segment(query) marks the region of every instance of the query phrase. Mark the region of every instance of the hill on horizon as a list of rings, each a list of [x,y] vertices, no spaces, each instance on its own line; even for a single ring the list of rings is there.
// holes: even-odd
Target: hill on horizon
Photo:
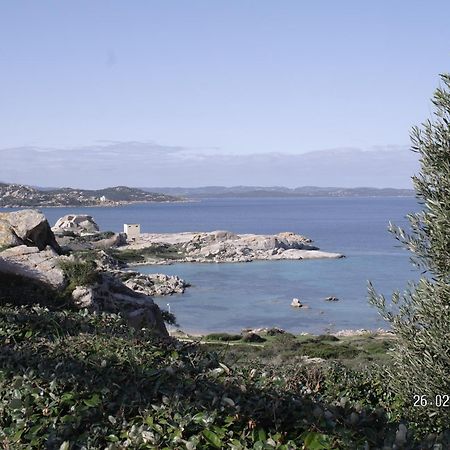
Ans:
[[[66,187],[62,188],[43,189],[19,184],[0,183],[0,207],[24,207],[67,206],[94,206],[98,205],[109,206],[120,204],[125,204],[135,202],[156,202],[179,201],[181,198],[161,193],[149,192],[136,188],[132,188],[124,186],[118,186],[95,190],[70,188]]]
[[[398,196],[415,196],[414,190],[410,189],[359,187],[354,188],[334,187],[306,186],[291,188],[280,186],[204,186],[191,188],[181,187],[158,187],[140,188],[146,191],[153,192],[160,192],[166,194],[194,198],[217,197],[227,197],[231,198],[242,197],[344,197],[370,197],[375,196],[379,197]]]

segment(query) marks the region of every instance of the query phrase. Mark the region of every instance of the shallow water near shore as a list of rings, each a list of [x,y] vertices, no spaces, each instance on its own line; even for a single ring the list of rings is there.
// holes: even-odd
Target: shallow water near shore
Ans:
[[[169,232],[227,230],[239,233],[255,233],[272,234],[284,231],[293,231],[310,237],[321,250],[344,253],[347,258],[336,260],[271,261],[230,264],[176,264],[168,266],[140,266],[136,269],[143,272],[157,272],[180,276],[193,284],[183,295],[155,298],[156,302],[167,309],[168,302],[182,329],[189,332],[238,331],[246,327],[276,326],[295,332],[317,332],[365,328],[387,328],[386,324],[367,302],[367,280],[371,280],[379,292],[389,295],[395,289],[405,290],[407,281],[418,277],[409,260],[409,253],[402,249],[387,230],[389,220],[401,226],[407,226],[406,213],[418,210],[419,206],[414,198],[319,198],[207,199],[198,202],[137,204],[111,208],[98,207],[80,208],[42,208],[51,224],[67,213],[82,213],[92,215],[103,230],[121,231],[124,223],[140,223],[143,232]],[[298,297],[310,308],[296,309],[289,306],[293,297]],[[328,303],[323,299],[328,296],[337,296],[341,301]]]
[[[244,328],[269,327],[276,326],[295,333],[304,332],[317,333],[332,332],[344,329],[366,329],[389,328],[374,309],[368,305],[366,280],[371,279],[379,290],[388,294],[393,287],[402,288],[411,275],[406,269],[403,258],[393,255],[373,255],[370,261],[360,255],[338,260],[279,261],[264,261],[248,263],[201,264],[176,264],[168,266],[142,266],[138,269],[146,274],[157,271],[172,275],[179,275],[194,284],[184,294],[155,299],[158,304],[174,313],[184,331],[201,334],[220,331],[239,332]],[[308,308],[294,308],[289,305],[293,297],[299,297]],[[327,302],[324,298],[331,295],[338,297],[339,302]],[[403,271],[403,277],[398,276],[399,271]]]

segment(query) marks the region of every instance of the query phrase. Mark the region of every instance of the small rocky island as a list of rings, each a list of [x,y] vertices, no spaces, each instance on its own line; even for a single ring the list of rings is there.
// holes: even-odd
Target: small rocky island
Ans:
[[[97,190],[76,189],[72,188],[50,189],[44,190],[24,185],[0,183],[0,207],[49,207],[72,206],[118,206],[133,203],[183,201],[181,197],[170,195],[145,191],[140,189],[123,186],[113,187]]]
[[[173,262],[200,262],[204,263],[247,262],[258,260],[296,260],[326,258],[343,258],[342,254],[321,251],[318,247],[314,246],[312,240],[304,236],[290,232],[285,232],[273,235],[237,234],[227,231],[213,231],[211,232],[191,232],[160,234],[143,233],[134,241],[129,241],[117,249],[116,256],[130,263],[165,264]]]

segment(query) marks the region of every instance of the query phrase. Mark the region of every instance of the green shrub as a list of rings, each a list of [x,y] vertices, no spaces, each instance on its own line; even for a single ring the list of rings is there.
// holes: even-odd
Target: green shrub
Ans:
[[[413,180],[418,199],[423,206],[423,211],[408,216],[411,228],[410,235],[400,228],[391,225],[390,230],[394,235],[412,254],[412,260],[423,272],[422,278],[416,283],[412,283],[404,293],[394,292],[391,305],[387,305],[384,297],[376,294],[373,286],[369,285],[370,301],[379,308],[382,315],[391,325],[397,337],[393,351],[394,369],[389,372],[390,387],[396,392],[410,414],[418,423],[429,424],[430,429],[440,430],[450,424],[450,407],[444,408],[436,402],[440,395],[450,395],[450,201],[450,75],[441,75],[443,87],[434,92],[433,103],[435,107],[434,120],[425,122],[421,129],[414,128],[412,134],[413,151],[419,152],[421,171]],[[416,406],[420,398],[425,399],[426,405]]]
[[[300,353],[306,356],[319,358],[326,359],[350,359],[356,357],[361,352],[356,348],[349,344],[345,343],[338,345],[331,343],[326,342],[328,341],[319,342],[310,341],[301,344],[299,348]]]
[[[357,370],[349,368],[339,362],[335,362],[328,367],[324,372],[323,378],[324,382],[323,397],[332,402],[338,402],[343,405],[360,405],[369,406],[373,408],[382,407],[386,415],[397,418],[401,416],[401,411],[402,405],[399,404],[394,394],[385,381],[387,375],[386,368],[381,366],[372,366],[369,368],[361,368]]]
[[[96,265],[93,259],[84,260],[77,258],[73,260],[62,260],[60,263],[60,267],[69,281],[69,288],[73,288],[76,286],[85,286],[90,285],[94,283],[98,280],[98,273]]]
[[[221,341],[225,342],[234,341],[238,341],[242,339],[242,336],[237,334],[219,333],[212,333],[205,336],[205,340],[210,341]]]
[[[161,310],[161,314],[164,321],[166,323],[170,325],[177,326],[179,326],[178,322],[177,324],[176,316],[172,313],[166,310],[162,309]]]

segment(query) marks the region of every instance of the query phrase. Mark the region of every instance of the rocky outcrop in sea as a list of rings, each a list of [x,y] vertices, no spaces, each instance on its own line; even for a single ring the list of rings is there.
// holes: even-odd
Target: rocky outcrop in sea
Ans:
[[[215,231],[198,233],[191,232],[164,234],[141,234],[140,238],[120,248],[124,250],[132,250],[137,254],[144,255],[147,263],[166,263],[175,261],[190,262],[248,262],[256,260],[297,260],[323,258],[342,258],[343,254],[325,252],[316,247],[309,238],[292,232],[285,232],[274,235],[238,234],[227,231]]]

